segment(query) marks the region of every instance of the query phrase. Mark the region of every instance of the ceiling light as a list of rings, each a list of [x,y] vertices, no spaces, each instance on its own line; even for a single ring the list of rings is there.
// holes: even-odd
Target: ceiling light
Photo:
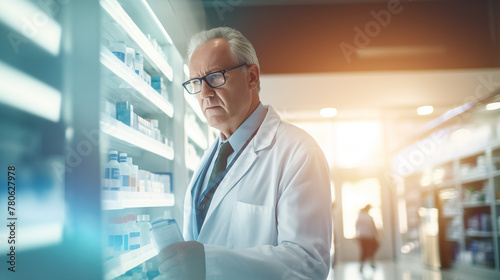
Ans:
[[[420,115],[427,115],[431,114],[434,110],[433,106],[422,106],[418,108],[417,109],[417,114]]]
[[[494,103],[490,103],[486,105],[486,110],[495,110],[500,109],[500,102],[492,102]]]
[[[324,108],[320,110],[320,114],[321,116],[326,118],[333,117],[337,115],[337,109],[335,108]]]

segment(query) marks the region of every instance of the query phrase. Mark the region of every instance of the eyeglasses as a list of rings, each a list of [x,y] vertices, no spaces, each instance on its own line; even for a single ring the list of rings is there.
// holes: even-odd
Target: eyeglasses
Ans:
[[[181,85],[187,90],[189,94],[196,94],[200,92],[202,88],[202,83],[203,79],[211,88],[216,88],[221,86],[226,83],[226,79],[224,74],[229,71],[245,65],[247,63],[243,63],[236,66],[223,70],[211,73],[203,77],[190,79]]]

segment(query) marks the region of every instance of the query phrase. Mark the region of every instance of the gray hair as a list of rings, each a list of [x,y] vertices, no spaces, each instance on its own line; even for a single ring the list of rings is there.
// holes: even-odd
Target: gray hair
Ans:
[[[192,36],[188,49],[188,58],[190,60],[193,53],[196,49],[213,39],[220,38],[225,39],[228,43],[231,55],[235,63],[239,64],[244,63],[249,64],[256,64],[259,68],[260,72],[260,67],[256,53],[254,48],[250,41],[239,31],[229,27],[218,27],[206,31],[202,31]],[[258,90],[260,93],[260,82],[259,80]]]

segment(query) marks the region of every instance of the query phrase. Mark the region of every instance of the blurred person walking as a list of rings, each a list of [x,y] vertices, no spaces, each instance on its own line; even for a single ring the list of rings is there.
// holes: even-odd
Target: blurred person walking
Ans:
[[[369,260],[371,267],[375,269],[374,256],[379,246],[377,230],[374,223],[373,219],[369,214],[369,210],[371,209],[371,205],[369,204],[362,208],[359,213],[356,223],[357,236],[360,246],[360,272],[364,271],[363,270],[364,264],[366,260]]]

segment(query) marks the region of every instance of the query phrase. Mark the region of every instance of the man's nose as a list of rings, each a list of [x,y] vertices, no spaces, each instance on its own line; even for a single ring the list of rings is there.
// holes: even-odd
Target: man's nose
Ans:
[[[202,81],[201,92],[197,93],[199,94],[201,98],[205,99],[211,97],[213,97],[215,94],[215,92],[213,88],[209,86],[207,82],[204,80]]]

